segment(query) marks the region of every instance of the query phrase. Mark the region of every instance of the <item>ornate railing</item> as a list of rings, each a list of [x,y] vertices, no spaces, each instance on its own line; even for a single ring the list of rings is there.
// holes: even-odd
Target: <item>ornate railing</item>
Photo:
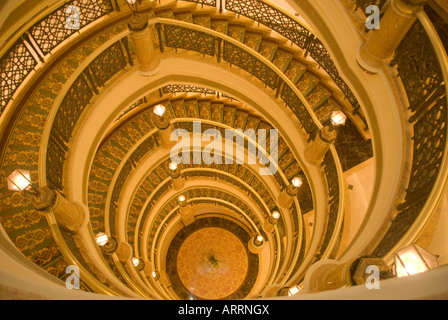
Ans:
[[[58,8],[41,20],[36,23],[15,42],[11,47],[0,59],[1,88],[0,97],[0,116],[12,98],[14,94],[23,81],[34,69],[39,61],[43,61],[46,56],[61,43],[72,35],[76,33],[82,28],[113,11],[113,8],[110,0],[71,0]]]
[[[359,103],[351,90],[341,77],[331,57],[322,42],[308,29],[301,24],[293,17],[288,13],[280,8],[261,0],[226,0],[224,5],[220,0],[220,12],[224,8],[237,14],[245,16],[259,23],[264,25],[277,32],[304,50],[305,56],[309,55],[324,69],[337,85],[340,89],[366,126],[368,125],[364,117],[357,112],[359,109]],[[209,5],[207,1],[185,0],[184,1],[200,3]],[[217,6],[215,1],[211,6]]]
[[[226,0],[225,5],[225,9],[247,17],[255,21],[264,25],[277,32],[304,50],[305,55],[310,55],[327,73],[333,79],[354,109],[358,109],[359,104],[351,90],[341,77],[330,55],[321,41],[310,31],[299,23],[296,19],[286,12],[279,8],[260,0]]]
[[[266,60],[257,56],[257,53],[244,48],[235,41],[227,39],[228,37],[220,34],[216,34],[211,31],[209,35],[204,35],[205,31],[203,32],[186,27],[180,22],[169,22],[164,19],[158,19],[163,23],[159,24],[159,29],[166,40],[165,46],[177,49],[177,48],[183,48],[216,57],[218,61],[225,61],[233,65],[237,66],[253,75],[268,87],[277,92],[277,96],[281,98],[296,116],[310,139],[314,138],[321,125],[309,107],[305,106],[306,101],[300,95],[294,85],[285,76]],[[343,208],[343,199],[335,194],[331,194],[329,206],[329,217],[325,242],[321,253],[327,255],[331,253],[333,243],[340,224],[340,213]],[[334,164],[334,155],[337,154],[332,152],[331,157],[327,158],[324,174],[327,178],[328,188],[333,192],[339,193],[340,189],[339,172]],[[208,48],[205,53],[204,48],[200,48],[203,44]],[[168,34],[163,31],[170,25]],[[200,40],[191,41],[196,35]],[[175,39],[168,39],[170,35],[174,35]],[[333,167],[328,163],[333,161]]]
[[[446,37],[443,30],[448,30],[447,24],[440,21],[434,24],[429,20],[424,11],[419,11],[417,20],[402,41],[396,51],[390,65],[395,68],[406,92],[410,113],[409,122],[413,128],[413,152],[411,172],[404,200],[398,207],[398,212],[382,240],[374,250],[373,255],[383,257],[390,253],[396,245],[400,243],[411,228],[424,216],[429,216],[442,195],[443,188],[447,175],[446,171],[448,111],[447,96],[448,70],[446,52],[437,33]],[[377,1],[357,1],[360,7],[370,4],[377,4]]]
[[[400,240],[417,220],[422,212],[425,205],[433,192],[440,192],[435,190],[436,182],[440,175],[443,161],[446,157],[447,139],[447,80],[444,76],[432,43],[421,22],[417,21],[408,33],[397,50],[391,65],[396,67],[407,94],[409,103],[409,110],[413,113],[409,120],[413,127],[414,135],[413,140],[414,144],[412,168],[404,202],[398,206],[398,213],[391,226],[381,242],[376,248],[373,255],[385,256]]]
[[[74,82],[68,91],[61,103],[55,117],[50,134],[47,150],[47,162],[46,164],[48,185],[63,193],[63,185],[62,180],[65,155],[68,150],[68,145],[76,125],[83,112],[95,95],[99,93],[99,88],[103,87],[107,81],[129,64],[130,58],[128,57],[122,41],[118,41],[105,50],[87,66]]]

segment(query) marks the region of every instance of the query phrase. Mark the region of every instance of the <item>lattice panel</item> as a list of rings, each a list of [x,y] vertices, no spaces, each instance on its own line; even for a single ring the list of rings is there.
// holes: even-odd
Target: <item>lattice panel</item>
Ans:
[[[211,6],[216,7],[217,3],[216,0],[185,0],[183,1],[193,2],[198,4]]]
[[[278,75],[268,66],[246,51],[224,40],[223,53],[223,59],[228,62],[250,73],[259,79],[268,86],[272,89],[275,89],[278,79]]]
[[[266,3],[255,0],[227,0],[225,5],[226,9],[238,13],[263,24],[283,35],[301,47],[303,49],[311,33],[304,27],[284,14],[280,12]]]
[[[63,175],[63,164],[65,160],[65,154],[68,148],[59,140],[59,136],[56,132],[52,131],[48,142],[47,153],[47,164],[46,168],[48,185],[53,188],[58,189],[61,193],[63,190],[63,183],[62,179]]]
[[[33,70],[37,63],[24,43],[20,41],[15,43],[13,47],[3,56],[0,62],[0,72],[1,78],[0,82],[1,86],[0,97],[0,115],[11,99],[17,89],[21,84],[29,73]]]
[[[344,94],[353,107],[357,107],[359,105],[356,98],[351,90],[341,77],[337,69],[328,52],[320,40],[316,38],[312,33],[295,20],[272,7],[266,3],[256,0],[227,0],[225,5],[226,9],[245,16],[267,26],[293,42],[301,48],[307,51],[335,82]]]
[[[113,11],[113,8],[110,0],[73,0],[60,7],[42,20],[34,25],[29,31],[32,36],[43,53],[47,54],[63,41],[80,29],[101,17]],[[75,26],[79,21],[79,24],[75,28],[73,22],[75,19]],[[78,8],[77,12],[76,12],[70,8]]]
[[[197,86],[189,85],[179,85],[173,84],[175,85],[169,85],[164,87],[163,89],[163,93],[167,94],[168,93],[180,93],[191,92],[207,94],[216,94],[216,91],[209,89]]]
[[[215,54],[215,37],[207,34],[203,32],[193,30],[172,25],[165,25],[164,27],[166,43],[167,47],[179,48],[199,52],[207,55],[214,56]]]
[[[87,106],[94,94],[85,77],[81,74],[75,81],[62,102],[54,121],[53,125],[58,131],[65,142],[68,143],[72,135],[75,126],[85,107]]]
[[[97,57],[89,66],[91,72],[97,86],[100,87],[104,86],[106,82],[110,79],[117,73],[124,68],[127,64],[120,42],[117,42],[111,46]]]
[[[439,171],[446,143],[447,133],[447,104],[446,99],[441,100],[439,105],[435,106],[420,119],[414,126],[414,150],[412,171],[409,185],[407,192],[406,201],[410,201],[415,197],[421,197],[424,195],[428,195],[432,188]]]
[[[415,23],[398,48],[391,65],[398,65],[397,69],[406,91],[410,106],[411,111],[416,111],[420,108],[428,107],[425,103],[431,93],[442,85],[443,79],[437,59],[433,51],[432,46],[424,30],[420,23]]]
[[[299,98],[289,86],[285,85],[282,91],[281,96],[283,100],[294,113],[308,135],[312,135],[317,129],[317,127],[313,120],[308,111],[300,100]]]

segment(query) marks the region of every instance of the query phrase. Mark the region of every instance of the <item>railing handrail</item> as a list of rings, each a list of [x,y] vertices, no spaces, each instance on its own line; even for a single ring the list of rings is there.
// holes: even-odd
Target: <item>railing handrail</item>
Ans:
[[[418,235],[420,235],[438,207],[442,200],[442,199],[446,192],[448,183],[448,140],[445,144],[441,166],[435,182],[429,195],[419,215],[405,235],[384,258],[387,263],[392,264],[393,260],[393,253],[397,251],[398,249],[414,242]],[[434,51],[440,66],[445,86],[447,105],[448,108],[448,55],[438,34],[431,21],[423,9],[419,9],[416,13],[419,22],[420,22],[433,46]],[[448,126],[444,129],[448,132]]]

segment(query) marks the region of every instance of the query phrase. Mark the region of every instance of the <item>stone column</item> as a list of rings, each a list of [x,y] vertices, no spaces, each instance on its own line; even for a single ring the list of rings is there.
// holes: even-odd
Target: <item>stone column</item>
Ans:
[[[154,44],[153,30],[155,30],[154,25],[148,26],[148,17],[141,15],[134,15],[128,25],[131,32],[130,36],[139,65],[141,70],[143,74],[150,74],[156,69],[160,62],[160,57],[158,53]]]
[[[132,247],[129,243],[119,242],[117,246],[117,248],[115,252],[117,255],[117,256],[121,262],[125,262],[131,259],[132,257],[133,251]]]
[[[304,154],[305,159],[311,164],[316,165],[322,161],[330,147],[330,145],[334,143],[337,137],[337,132],[335,128],[331,126],[326,126],[321,128],[321,129],[313,141],[307,147]]]
[[[255,238],[250,239],[248,244],[248,248],[251,253],[258,254],[263,250],[265,243],[265,241],[259,241],[256,236]]]
[[[170,175],[173,180],[173,186],[175,190],[182,190],[184,187],[184,180],[182,176],[179,168],[178,167],[174,170],[170,170]]]
[[[185,203],[185,205],[180,207],[179,212],[184,226],[188,226],[189,225],[195,221],[194,215],[194,211],[191,206],[187,206]]]
[[[81,206],[66,199],[59,193],[47,187],[38,188],[36,195],[34,195],[31,201],[33,205],[37,210],[42,211],[52,210],[58,223],[75,232],[81,227],[86,217],[84,210]]]
[[[278,220],[273,218],[271,215],[263,224],[263,230],[267,233],[272,233],[275,229],[275,225],[277,224]]]
[[[166,116],[162,116],[157,119],[157,126],[159,130],[159,135],[161,143],[161,146],[166,149],[170,149],[173,146],[174,142],[170,140],[171,136],[171,131],[172,133],[171,125],[169,120]]]
[[[416,11],[422,7],[428,0],[392,0],[384,15],[380,21],[380,28],[371,31],[365,43],[361,46],[358,57],[358,61],[361,66],[368,71],[375,72],[375,69],[380,68],[384,61],[392,56],[394,52],[417,18]]]
[[[287,188],[282,190],[278,199],[278,204],[282,207],[288,209],[290,208],[293,202],[294,197],[297,196],[298,192],[298,188],[294,187],[291,183]]]

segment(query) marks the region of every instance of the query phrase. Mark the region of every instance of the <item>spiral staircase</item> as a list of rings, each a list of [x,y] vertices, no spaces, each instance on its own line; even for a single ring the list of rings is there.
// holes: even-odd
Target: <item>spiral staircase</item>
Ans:
[[[7,18],[2,27],[0,119],[1,138],[0,207],[3,297],[26,299],[90,298],[139,298],[160,300],[255,299],[260,298],[305,299],[317,291],[332,295],[330,289],[345,288],[348,297],[357,298],[366,280],[366,263],[379,265],[386,289],[414,283],[433,288],[427,293],[411,293],[411,298],[446,297],[446,290],[430,285],[448,279],[444,266],[407,279],[393,277],[394,253],[414,242],[437,255],[440,266],[448,262],[443,227],[446,222],[445,191],[448,174],[446,158],[447,60],[448,27],[443,13],[437,15],[438,2],[395,1],[414,9],[412,21],[389,58],[371,64],[360,48],[375,41],[374,30],[365,29],[366,6],[378,5],[387,28],[387,14],[395,4],[386,1],[336,0],[325,5],[290,1],[274,3],[260,0],[139,1],[136,12],[121,0],[74,0],[47,5],[45,1],[30,4],[25,1],[14,8],[2,5]],[[229,140],[233,150],[241,147],[247,159],[257,150],[260,158],[252,163],[238,161],[233,152],[218,154],[222,162],[208,161],[204,154],[210,139],[203,139],[210,130],[224,138],[227,131],[255,132],[253,136],[243,133],[243,140]],[[184,132],[192,142],[175,176],[170,168],[173,132]],[[8,176],[18,170],[28,170],[35,195],[8,189]],[[368,192],[353,193],[352,177],[366,168],[374,178],[360,183]],[[80,271],[79,290],[66,290],[71,265]],[[330,117],[337,111],[346,115],[346,125],[334,128]],[[170,126],[162,128],[155,108],[163,104]],[[325,149],[318,161],[311,161],[309,155],[320,140]],[[278,160],[271,175],[260,174],[268,166],[261,158],[272,160],[275,155]],[[44,207],[35,207],[45,192],[56,198]],[[338,133],[334,141],[321,140],[327,127]],[[98,244],[97,235],[106,234],[113,249]],[[298,177],[303,184],[294,190],[292,180]],[[365,298],[375,290],[361,291]],[[281,213],[278,219],[272,219],[273,212]],[[278,133],[278,139],[272,140],[273,130]]]

